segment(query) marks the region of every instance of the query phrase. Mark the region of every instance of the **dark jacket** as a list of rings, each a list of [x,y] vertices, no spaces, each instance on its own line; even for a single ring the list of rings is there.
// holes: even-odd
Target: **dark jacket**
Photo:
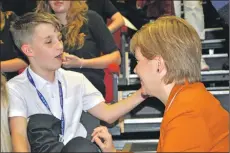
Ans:
[[[175,15],[173,0],[137,0],[137,4],[140,8],[147,7],[147,17],[155,19],[161,16],[166,15]]]

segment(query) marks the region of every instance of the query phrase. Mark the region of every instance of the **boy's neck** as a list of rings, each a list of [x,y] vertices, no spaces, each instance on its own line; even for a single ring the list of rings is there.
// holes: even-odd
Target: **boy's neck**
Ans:
[[[54,83],[55,77],[55,71],[52,71],[44,70],[38,67],[33,67],[35,66],[30,65],[30,67],[34,73],[35,73],[44,79],[52,83],[53,81]]]
[[[57,13],[55,14],[57,18],[58,18],[62,25],[66,25],[67,23],[67,18],[66,20],[67,13]]]

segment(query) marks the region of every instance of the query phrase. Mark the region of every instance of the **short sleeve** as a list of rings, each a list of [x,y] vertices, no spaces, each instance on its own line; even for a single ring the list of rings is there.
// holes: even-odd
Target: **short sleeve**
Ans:
[[[97,14],[97,13],[93,11],[89,11],[88,14],[88,19],[89,29],[92,34],[93,37],[96,42],[96,43],[99,48],[104,54],[108,54],[113,52],[116,51],[117,51],[117,47],[115,43],[111,33],[104,22],[101,16]]]
[[[105,101],[102,95],[92,84],[83,74],[82,84],[83,90],[82,88],[83,92],[82,91],[83,95],[83,110],[86,111],[92,108],[98,104]]]
[[[103,6],[104,14],[105,14],[107,18],[111,18],[114,14],[118,12],[117,8],[114,6],[110,0],[104,0],[104,8]]]
[[[27,107],[26,103],[23,99],[20,93],[14,88],[15,89],[8,87],[9,104],[10,108],[9,106],[9,117],[14,117],[18,116],[19,117],[23,117],[27,118]]]

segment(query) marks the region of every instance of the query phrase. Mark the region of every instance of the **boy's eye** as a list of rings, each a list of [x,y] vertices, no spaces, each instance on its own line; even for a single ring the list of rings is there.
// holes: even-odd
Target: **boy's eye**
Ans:
[[[50,40],[45,42],[47,44],[49,44],[53,41]]]

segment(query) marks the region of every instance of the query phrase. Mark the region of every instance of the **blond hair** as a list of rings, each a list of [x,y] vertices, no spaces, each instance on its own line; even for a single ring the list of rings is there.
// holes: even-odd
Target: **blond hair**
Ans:
[[[67,13],[67,18],[66,16],[67,21],[67,25],[65,26],[66,32],[67,33],[63,36],[65,37],[64,44],[69,48],[77,46],[80,48],[84,45],[85,34],[84,33],[80,33],[80,30],[81,28],[87,21],[86,15],[88,11],[88,7],[86,3],[82,1],[71,1],[71,5]],[[47,12],[52,13],[52,10],[48,2],[48,0],[41,0],[40,2],[39,0],[36,8],[36,12]]]
[[[1,73],[1,152],[11,152],[12,150],[11,138],[9,130],[8,113],[9,106],[8,105],[8,99],[6,85],[6,79]]]
[[[12,22],[10,29],[11,32],[15,43],[18,48],[20,49],[23,44],[31,42],[33,39],[34,29],[35,31],[36,26],[37,26],[41,24],[49,24],[53,25],[59,32],[61,29],[61,25],[58,19],[53,15],[49,13],[44,12],[42,13],[29,12],[17,19],[16,21]]]
[[[4,12],[0,11],[0,20],[1,18],[0,23],[0,31],[4,31],[3,30],[5,26],[5,17]]]
[[[154,22],[146,25],[141,28],[133,37],[130,44],[130,49],[133,53],[137,47],[139,47],[143,56],[150,60],[157,56],[161,56],[164,60],[167,72],[163,79],[166,84],[172,83],[174,80],[176,84],[183,84],[186,78],[190,83],[200,81],[200,72],[201,50],[201,43],[198,35],[196,31],[189,23],[182,19],[174,16],[166,16],[158,19]]]

